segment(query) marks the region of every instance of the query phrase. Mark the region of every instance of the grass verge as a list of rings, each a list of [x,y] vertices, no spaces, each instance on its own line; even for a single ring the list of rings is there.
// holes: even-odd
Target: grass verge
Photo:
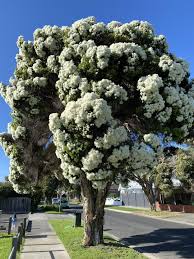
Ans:
[[[64,220],[50,220],[49,222],[55,230],[57,235],[60,239],[64,245],[71,258],[72,259],[108,259],[106,258],[115,259],[128,259],[126,258],[135,259],[145,259],[146,257],[132,249],[121,244],[114,240],[109,237],[105,237],[105,244],[92,247],[84,248],[82,245],[83,231],[83,227],[75,228],[73,226],[73,219],[66,219]]]
[[[62,212],[51,210],[52,211],[47,211],[44,213],[49,214],[64,214],[64,212]]]
[[[164,218],[176,216],[181,214],[178,212],[159,211],[152,211],[147,209],[135,208],[126,207],[122,206],[123,207],[119,206],[107,206],[108,209],[112,209],[120,211],[132,212],[138,214],[143,215],[154,216]]]
[[[11,251],[12,245],[12,235],[4,234],[5,233],[0,233],[0,258],[3,259],[7,259]]]

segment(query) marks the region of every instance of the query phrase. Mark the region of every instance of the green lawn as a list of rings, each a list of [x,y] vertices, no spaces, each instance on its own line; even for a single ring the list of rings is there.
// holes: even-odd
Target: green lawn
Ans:
[[[8,235],[3,233],[0,233],[0,258],[3,259],[7,259],[11,251],[12,243],[12,235]]]
[[[133,212],[137,214],[152,216],[161,217],[171,217],[176,216],[181,214],[178,212],[161,211],[152,211],[148,209],[135,208],[131,208],[123,206],[107,206],[108,209],[112,209],[120,211],[126,211]]]
[[[84,248],[82,245],[83,231],[83,227],[76,228],[72,227],[73,223],[73,219],[63,220],[51,220],[49,221],[51,224],[67,250],[71,258],[72,259],[108,259],[106,258],[115,259],[128,259],[126,258],[135,259],[145,259],[146,257],[140,254],[132,249],[122,245],[110,238],[105,238],[105,245],[99,245],[95,247]]]

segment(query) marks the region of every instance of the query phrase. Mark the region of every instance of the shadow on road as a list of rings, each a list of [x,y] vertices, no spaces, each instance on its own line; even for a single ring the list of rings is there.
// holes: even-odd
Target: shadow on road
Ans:
[[[135,235],[121,239],[120,241],[131,246],[137,246],[139,251],[145,253],[151,253],[174,252],[178,257],[187,258],[194,258],[194,228],[176,229],[169,229],[165,228],[167,229],[161,229],[155,230],[152,232],[146,234],[136,235]]]

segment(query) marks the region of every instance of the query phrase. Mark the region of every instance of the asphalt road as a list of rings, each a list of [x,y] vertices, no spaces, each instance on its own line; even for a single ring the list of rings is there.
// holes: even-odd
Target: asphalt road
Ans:
[[[127,214],[116,212],[106,210],[105,217],[105,232],[107,231],[117,237],[122,241],[128,245],[135,247],[138,251],[152,255],[156,258],[166,259],[185,258],[194,258],[194,227],[182,224],[169,222],[151,218],[136,215],[132,214]]]

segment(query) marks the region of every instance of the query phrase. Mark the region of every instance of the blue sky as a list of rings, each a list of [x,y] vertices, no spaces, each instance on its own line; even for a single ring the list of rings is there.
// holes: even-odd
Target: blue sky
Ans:
[[[69,25],[74,21],[87,16],[95,16],[98,21],[108,22],[112,20],[116,20],[122,22],[128,22],[132,20],[147,20],[152,24],[157,34],[164,34],[167,38],[169,44],[170,50],[178,56],[187,60],[190,65],[191,76],[194,77],[194,28],[194,15],[193,17],[194,4],[193,0],[182,1],[178,0],[146,0],[81,0],[73,0],[69,1],[61,0],[36,0],[30,1],[22,0],[6,1],[0,1],[0,81],[7,83],[14,70],[15,64],[15,56],[17,52],[16,42],[18,35],[23,35],[27,40],[31,40],[33,31],[37,28],[48,24],[61,26],[64,25]],[[5,131],[10,120],[8,107],[0,96],[0,132]],[[9,161],[4,154],[0,147],[0,181],[8,173]]]

